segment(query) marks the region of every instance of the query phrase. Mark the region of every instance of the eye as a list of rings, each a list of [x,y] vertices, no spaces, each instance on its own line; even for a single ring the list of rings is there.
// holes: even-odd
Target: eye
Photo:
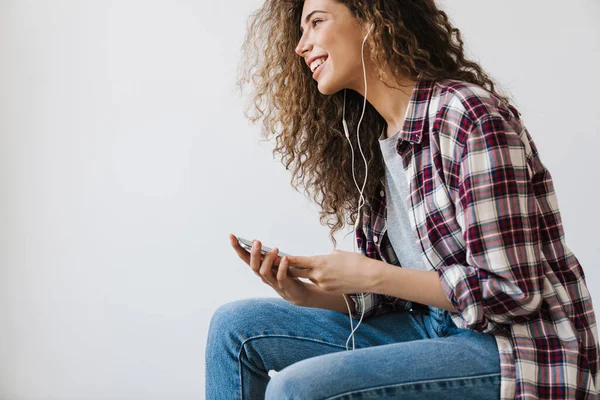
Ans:
[[[311,23],[313,27],[316,27],[316,25],[318,22],[322,22],[324,21],[318,18],[315,18]],[[300,29],[300,35],[303,35],[303,31],[304,30]]]

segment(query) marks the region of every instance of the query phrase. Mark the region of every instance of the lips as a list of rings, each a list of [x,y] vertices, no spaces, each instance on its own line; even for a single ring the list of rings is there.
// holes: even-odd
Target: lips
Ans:
[[[314,56],[308,59],[307,61],[307,65],[310,69],[310,67],[314,61],[315,61],[322,58],[328,58],[328,55],[326,54],[321,54],[323,55]]]
[[[316,68],[312,75],[313,79],[316,79],[320,73],[326,63],[327,63],[328,57],[325,61]]]

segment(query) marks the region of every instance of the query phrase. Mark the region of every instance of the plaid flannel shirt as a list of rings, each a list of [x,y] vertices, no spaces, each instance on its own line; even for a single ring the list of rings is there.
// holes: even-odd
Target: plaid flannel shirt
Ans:
[[[598,399],[600,389],[597,327],[591,299],[580,263],[567,246],[551,175],[541,161],[534,143],[515,108],[504,104],[481,86],[454,80],[435,81],[418,81],[414,87],[403,127],[396,145],[397,154],[402,158],[411,194],[406,200],[416,241],[420,239],[425,252],[423,261],[437,271],[445,294],[459,313],[451,313],[452,319],[459,328],[494,334],[498,344],[501,367],[501,399]],[[369,198],[361,213],[356,238],[360,252],[367,257],[395,264],[390,258],[385,224],[386,206],[382,181],[380,196]],[[364,293],[365,299],[357,293],[348,295],[357,306],[352,318],[359,319],[364,308],[366,319],[386,312],[410,309],[414,304],[405,300],[374,293]]]

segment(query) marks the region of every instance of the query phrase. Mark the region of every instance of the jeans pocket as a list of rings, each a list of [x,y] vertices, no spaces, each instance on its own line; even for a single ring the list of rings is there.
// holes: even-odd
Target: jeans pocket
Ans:
[[[439,326],[437,327],[437,331],[440,337],[444,337],[452,335],[456,331],[460,330],[457,326],[452,319],[450,312],[446,310],[440,309],[438,314],[439,322]]]
[[[415,329],[417,329],[424,339],[425,338],[429,337],[425,321],[425,316],[423,312],[419,310],[415,310],[411,311],[407,311],[414,325]]]

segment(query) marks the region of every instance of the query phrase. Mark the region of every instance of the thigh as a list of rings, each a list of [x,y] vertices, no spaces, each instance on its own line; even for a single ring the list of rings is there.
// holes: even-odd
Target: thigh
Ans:
[[[241,357],[257,359],[262,361],[261,369],[278,371],[300,360],[321,355],[338,352],[346,352],[346,344],[351,331],[349,316],[335,311],[306,307],[296,306],[280,298],[252,298],[231,302],[219,307],[212,317],[208,338],[209,341],[228,340],[227,347],[233,352],[237,346]],[[355,349],[365,348],[393,343],[418,340],[427,337],[424,327],[415,318],[411,312],[402,311],[384,314],[374,318],[364,319],[354,334],[355,340]],[[354,328],[358,324],[358,320],[353,320]],[[348,348],[352,348],[351,338]]]
[[[453,336],[423,339],[390,344],[310,358],[294,364],[283,370],[272,379],[267,388],[266,399],[383,399],[500,399],[500,367],[498,349],[493,335],[463,330]]]

